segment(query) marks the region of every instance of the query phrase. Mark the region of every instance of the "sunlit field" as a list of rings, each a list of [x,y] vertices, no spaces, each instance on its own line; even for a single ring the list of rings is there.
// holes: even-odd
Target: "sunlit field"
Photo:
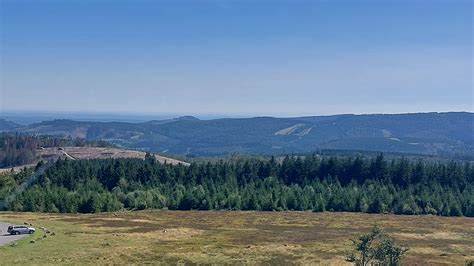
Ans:
[[[43,264],[83,264],[168,263],[291,264],[346,264],[345,256],[351,249],[352,239],[369,230],[375,223],[394,237],[398,243],[410,249],[402,263],[410,264],[463,265],[474,259],[474,219],[461,217],[407,216],[383,214],[288,212],[197,211],[139,211],[127,212],[92,214],[53,214],[4,212],[0,214],[0,220],[18,223],[31,223],[37,228],[37,232],[15,243],[0,247],[0,264],[24,263]],[[43,226],[49,232],[45,233]]]

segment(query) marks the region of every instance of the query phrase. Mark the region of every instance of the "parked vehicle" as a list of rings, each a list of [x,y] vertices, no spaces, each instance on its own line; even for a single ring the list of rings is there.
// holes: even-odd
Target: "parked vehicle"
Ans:
[[[21,225],[13,225],[8,227],[7,232],[11,234],[11,235],[28,234],[32,234],[35,232],[35,228]]]

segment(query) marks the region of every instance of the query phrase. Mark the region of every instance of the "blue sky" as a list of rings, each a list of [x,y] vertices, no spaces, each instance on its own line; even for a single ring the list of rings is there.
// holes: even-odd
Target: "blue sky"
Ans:
[[[171,113],[194,114],[209,113],[275,115],[308,115],[350,113],[391,113],[429,111],[473,111],[472,1],[405,0],[393,1],[198,1],[76,1],[22,1],[2,0],[1,5],[1,78],[0,102],[2,111],[27,110],[66,112]]]

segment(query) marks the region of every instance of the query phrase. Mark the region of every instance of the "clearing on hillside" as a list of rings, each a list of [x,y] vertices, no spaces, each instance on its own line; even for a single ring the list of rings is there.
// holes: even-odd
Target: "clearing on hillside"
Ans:
[[[12,170],[16,172],[20,171],[26,167],[28,168],[33,167],[41,160],[45,161],[52,160],[59,158],[65,159],[66,158],[74,160],[75,159],[94,159],[117,158],[145,158],[146,152],[141,151],[117,148],[99,147],[53,147],[49,148],[37,149],[37,159],[33,163],[12,167],[4,168],[0,168],[0,173],[7,172]],[[154,155],[159,163],[164,163],[176,165],[178,164],[189,165],[189,163],[175,159],[158,155]]]

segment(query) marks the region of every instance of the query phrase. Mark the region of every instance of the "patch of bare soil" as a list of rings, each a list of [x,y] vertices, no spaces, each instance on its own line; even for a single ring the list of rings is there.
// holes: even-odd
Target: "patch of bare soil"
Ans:
[[[140,158],[144,160],[146,153],[142,151],[131,150],[116,148],[88,147],[65,147],[63,148],[54,147],[50,148],[37,149],[38,158],[32,163],[24,165],[5,168],[0,168],[0,174],[11,171],[18,172],[25,168],[29,168],[33,167],[41,160],[45,161],[68,158],[73,160],[78,159],[94,159],[117,158]],[[176,165],[178,164],[189,165],[189,163],[175,159],[157,155],[155,155],[156,159],[161,163]]]
[[[146,153],[142,151],[129,150],[116,148],[87,147],[67,147],[63,150],[71,156],[77,159],[89,159],[112,158],[145,158]],[[189,165],[188,163],[174,159],[156,155],[155,156],[160,163],[165,163],[174,165],[179,164]]]

